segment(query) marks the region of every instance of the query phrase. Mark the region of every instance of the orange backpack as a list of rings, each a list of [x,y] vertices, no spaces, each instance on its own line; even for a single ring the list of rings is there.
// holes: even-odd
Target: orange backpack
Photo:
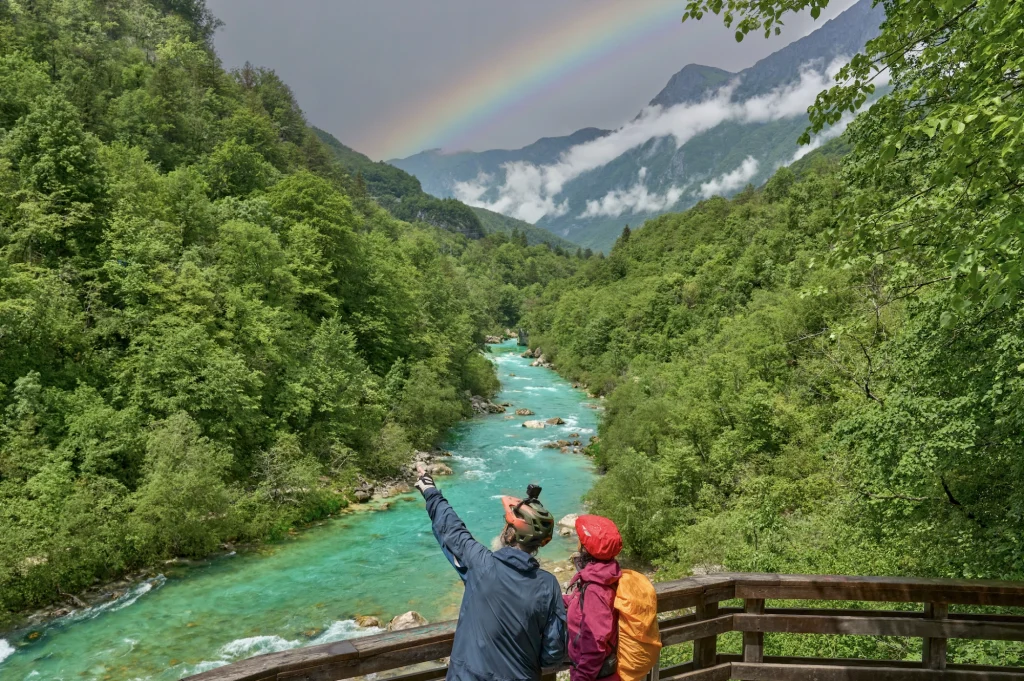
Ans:
[[[617,671],[622,681],[640,681],[654,666],[658,659],[662,645],[658,626],[657,611],[657,596],[653,585],[647,577],[640,573],[624,569],[619,580],[613,606],[618,613],[619,631],[617,654]]]

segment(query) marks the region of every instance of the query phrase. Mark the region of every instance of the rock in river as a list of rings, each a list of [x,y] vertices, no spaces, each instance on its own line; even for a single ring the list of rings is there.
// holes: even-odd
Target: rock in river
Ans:
[[[553,418],[547,419],[546,423],[550,425],[561,425],[565,424],[565,420],[559,417],[555,417]]]
[[[398,631],[426,625],[428,621],[416,611],[410,611],[397,616],[388,624],[388,629],[392,631]]]
[[[575,523],[579,516],[578,514],[570,514],[565,516],[560,520],[558,522],[559,533],[563,536],[570,536],[575,533]],[[568,534],[563,532],[568,529]]]
[[[523,423],[521,427],[528,428],[537,429],[541,429],[545,428],[545,422],[538,420],[530,420]]]
[[[362,628],[381,628],[382,624],[378,617],[372,616],[358,616],[356,619],[356,623]]]
[[[437,462],[439,463],[433,463],[426,466],[427,471],[430,475],[437,476],[443,476],[452,475],[453,473],[452,469],[446,464]]]
[[[532,410],[524,408],[519,408],[521,409],[516,409],[515,414],[519,416],[530,416],[536,414]]]

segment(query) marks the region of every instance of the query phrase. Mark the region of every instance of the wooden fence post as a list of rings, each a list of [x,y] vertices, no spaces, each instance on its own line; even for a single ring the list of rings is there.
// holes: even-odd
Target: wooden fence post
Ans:
[[[743,632],[743,661],[747,663],[763,663],[764,632]],[[761,615],[764,614],[765,607],[765,603],[764,599],[745,599],[744,603],[745,607],[745,613]]]
[[[923,666],[928,669],[941,670],[946,669],[947,655],[947,638],[923,638]],[[931,602],[924,605],[924,614],[927,619],[943,620],[948,617],[948,604]]]
[[[694,640],[694,669],[702,669],[717,665],[717,635]],[[717,617],[719,613],[719,602],[702,602],[696,606],[696,620],[705,620]]]
[[[652,669],[649,673],[646,678],[649,681],[659,681],[660,675],[660,657],[656,660]]]

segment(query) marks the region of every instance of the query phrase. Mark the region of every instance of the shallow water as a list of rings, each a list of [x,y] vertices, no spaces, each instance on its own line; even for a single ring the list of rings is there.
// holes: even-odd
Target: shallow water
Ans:
[[[0,679],[9,680],[169,681],[257,654],[375,633],[353,624],[356,615],[376,615],[383,621],[408,610],[416,610],[432,621],[456,617],[462,585],[438,549],[418,493],[394,498],[390,511],[348,514],[300,533],[297,537],[247,554],[217,559],[204,566],[177,570],[138,586],[117,601],[66,616],[43,629],[21,631],[0,639]],[[504,388],[495,400],[534,410],[537,416],[504,419],[504,415],[479,416],[454,428],[444,447],[454,453],[450,463],[456,474],[436,481],[478,539],[488,544],[503,527],[497,496],[504,494],[522,495],[529,481],[543,485],[542,500],[557,518],[579,510],[581,496],[591,485],[595,474],[587,458],[540,447],[543,443],[577,433],[585,443],[597,428],[597,411],[586,407],[587,398],[550,370],[530,367],[512,341],[490,348]],[[566,558],[574,544],[558,537],[540,553],[541,560]],[[563,417],[567,424],[538,430],[521,428],[523,420]]]

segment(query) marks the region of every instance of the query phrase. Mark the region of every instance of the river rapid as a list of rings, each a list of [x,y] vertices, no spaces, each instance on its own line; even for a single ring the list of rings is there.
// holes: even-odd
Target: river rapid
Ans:
[[[198,567],[176,568],[136,586],[116,601],[74,612],[43,627],[13,632],[0,639],[0,677],[5,681],[170,681],[258,654],[378,633],[355,625],[354,617],[371,614],[383,620],[414,609],[431,621],[456,618],[462,587],[432,536],[422,500],[416,493],[392,498],[390,510],[346,514],[309,529],[288,540],[239,555],[218,558]],[[436,481],[477,539],[489,544],[503,526],[498,497],[503,494],[522,496],[529,481],[543,485],[541,499],[557,518],[580,511],[581,499],[596,475],[587,457],[541,446],[576,432],[585,443],[597,430],[597,405],[550,370],[529,366],[531,360],[521,358],[514,341],[488,347],[503,387],[495,400],[534,410],[536,416],[507,418],[508,414],[479,416],[454,427],[443,446],[454,455],[447,460],[456,474]],[[557,538],[538,555],[542,561],[565,559],[574,548],[575,540]],[[567,423],[538,430],[522,428],[523,421],[559,417]]]

